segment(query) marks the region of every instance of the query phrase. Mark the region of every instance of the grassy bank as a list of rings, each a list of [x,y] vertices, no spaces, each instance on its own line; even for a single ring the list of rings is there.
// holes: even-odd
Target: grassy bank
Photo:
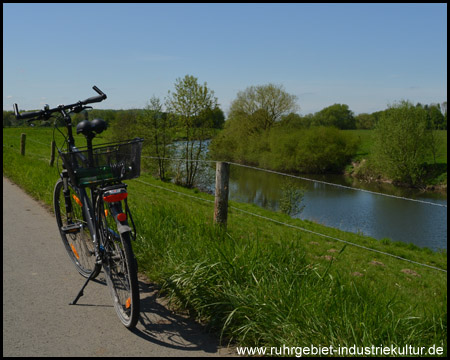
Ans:
[[[129,181],[130,203],[139,233],[134,247],[141,271],[160,285],[174,307],[190,313],[226,339],[242,345],[277,346],[330,346],[380,346],[442,346],[447,347],[447,274],[443,272],[342,243],[332,238],[340,239],[422,263],[447,269],[446,253],[437,253],[401,243],[381,242],[371,238],[330,228],[307,221],[296,220],[284,215],[264,210],[252,205],[231,202],[227,232],[221,231],[212,224],[213,211],[212,196],[157,181],[146,174],[137,179]],[[20,129],[3,129],[3,173],[43,203],[51,205],[53,188],[58,172],[48,165],[51,132],[35,129],[27,129],[27,154],[24,158],[18,153]],[[326,237],[281,225],[262,218],[270,218],[331,237]]]

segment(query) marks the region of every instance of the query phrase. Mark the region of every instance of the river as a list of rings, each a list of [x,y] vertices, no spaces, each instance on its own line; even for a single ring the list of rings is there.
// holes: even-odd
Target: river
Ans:
[[[302,177],[354,187],[350,189],[339,187],[318,182],[289,178],[291,183],[296,187],[304,190],[304,197],[301,204],[305,206],[303,211],[295,217],[312,221],[328,226],[356,233],[361,233],[379,239],[388,238],[394,241],[401,241],[407,243],[412,243],[420,247],[427,247],[434,250],[447,249],[447,208],[443,207],[370,193],[356,190],[360,188],[371,191],[406,197],[442,205],[446,205],[447,201],[445,196],[434,194],[426,194],[415,191],[397,188],[387,184],[365,184],[354,181],[350,184],[344,176],[328,175],[324,176],[310,175]],[[286,178],[280,175],[232,165],[230,173],[230,200],[252,203],[278,212],[280,199],[283,195],[281,187]]]
[[[360,189],[423,201],[447,206],[447,196],[440,194],[396,187],[390,184],[371,184],[362,182],[340,175],[307,175],[301,176],[312,180],[293,179],[289,177],[235,165],[231,165],[230,173],[229,198],[234,201],[250,203],[275,211],[279,211],[280,199],[283,195],[282,186],[287,179],[296,187],[304,191],[304,197],[301,203],[304,207],[303,212],[292,217],[304,219],[346,231],[363,234],[380,240],[386,238],[391,240],[414,244],[420,247],[427,247],[433,250],[447,249],[447,208],[403,199],[390,197],[357,190]],[[205,165],[200,178],[201,187],[214,193],[214,167]],[[350,189],[329,185],[318,181],[327,182],[352,187]]]

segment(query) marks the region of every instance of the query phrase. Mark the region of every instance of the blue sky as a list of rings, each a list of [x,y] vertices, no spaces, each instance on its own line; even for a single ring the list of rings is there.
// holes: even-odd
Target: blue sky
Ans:
[[[272,83],[283,85],[286,91],[297,96],[301,115],[313,113],[336,103],[347,104],[355,114],[378,111],[397,101],[408,100],[425,104],[440,103],[447,100],[447,4],[141,4],[11,4],[3,4],[3,110],[11,110],[15,101],[21,109],[39,109],[46,103],[52,106],[76,101],[95,95],[91,86],[96,85],[108,95],[108,99],[95,107],[114,109],[143,108],[154,94],[162,99],[173,89],[176,80],[188,74],[197,77],[200,83],[206,82],[214,92],[223,110],[227,112],[237,93],[250,86]]]

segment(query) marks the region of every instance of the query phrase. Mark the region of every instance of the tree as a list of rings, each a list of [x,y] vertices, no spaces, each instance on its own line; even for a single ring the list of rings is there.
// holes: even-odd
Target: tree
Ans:
[[[429,128],[435,130],[445,129],[444,128],[444,119],[445,121],[444,115],[442,112],[439,104],[430,104],[426,109],[428,113],[429,124]]]
[[[203,111],[202,112],[199,116],[199,124],[208,124],[211,128],[218,129],[222,129],[224,125],[225,121],[225,116],[222,110],[217,106],[213,109],[209,109],[209,108]]]
[[[231,104],[230,109],[229,118],[237,118],[241,119],[245,118],[252,123],[254,129],[263,130],[268,130],[277,122],[281,120],[283,115],[286,115],[292,112],[298,111],[299,107],[296,103],[297,97],[286,92],[282,85],[267,84],[269,85],[251,86],[244,91],[238,92],[237,97]]]
[[[315,114],[313,124],[316,126],[333,126],[339,129],[345,130],[350,129],[356,129],[356,124],[355,119],[352,112],[346,104],[335,104],[330,106],[323,109]]]
[[[173,115],[163,111],[163,105],[160,99],[154,96],[153,96],[143,111],[139,123],[139,133],[147,140],[146,143],[147,146],[143,149],[147,155],[157,158],[158,166],[158,175],[161,180],[165,180],[167,176],[166,166],[167,162],[166,158],[170,156],[170,146],[173,136],[174,122]]]
[[[441,108],[443,112],[444,118],[443,129],[446,130],[447,130],[447,103],[446,101],[441,104]]]
[[[362,113],[355,116],[355,124],[357,129],[371,129],[375,126],[376,120],[375,116],[373,116],[373,114],[364,113]]]
[[[106,134],[114,141],[121,141],[133,138],[133,137],[140,136],[137,125],[141,110],[133,109],[123,110],[115,112],[114,120],[108,124],[110,131]],[[91,112],[90,117],[91,119],[97,116],[101,116],[99,112]]]
[[[374,132],[373,159],[380,172],[387,176],[392,180],[413,185],[418,185],[422,180],[424,173],[424,164],[433,146],[433,139],[431,131],[428,127],[427,111],[422,107],[413,105],[407,101],[403,101],[398,104],[392,105],[381,115]]]
[[[14,112],[10,111],[7,111],[3,110],[3,127],[7,127],[15,125],[14,124],[15,116],[14,117]]]
[[[166,106],[169,112],[176,114],[179,118],[185,134],[186,142],[184,152],[186,175],[184,185],[188,187],[193,187],[199,164],[198,161],[205,147],[204,141],[205,141],[212,123],[211,118],[201,115],[208,111],[218,107],[217,99],[214,95],[213,91],[209,89],[206,82],[202,85],[198,83],[198,78],[187,74],[183,79],[178,78],[175,83],[175,92],[170,91],[166,100]]]

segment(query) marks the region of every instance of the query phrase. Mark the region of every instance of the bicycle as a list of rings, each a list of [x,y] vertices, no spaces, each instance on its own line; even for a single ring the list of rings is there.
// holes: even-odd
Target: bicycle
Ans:
[[[97,95],[70,105],[60,105],[54,108],[45,105],[43,110],[19,114],[17,103],[13,105],[16,119],[25,119],[29,122],[40,120],[48,120],[56,113],[62,116],[67,132],[67,137],[59,130],[55,120],[54,127],[63,134],[67,148],[57,150],[62,162],[62,170],[54,188],[53,198],[56,220],[63,244],[78,272],[87,279],[70,305],[76,305],[89,281],[97,277],[103,267],[107,284],[113,299],[114,307],[121,322],[129,329],[134,328],[139,318],[140,308],[139,292],[137,276],[137,262],[134,255],[131,242],[136,239],[136,228],[128,204],[127,184],[123,180],[135,178],[140,175],[140,159],[143,139],[137,138],[130,140],[98,145],[92,145],[93,138],[108,128],[106,122],[100,119],[84,120],[77,124],[76,133],[85,135],[87,147],[76,148],[72,130],[71,113],[78,113],[91,107],[86,105],[106,100],[107,96],[94,85]]]

